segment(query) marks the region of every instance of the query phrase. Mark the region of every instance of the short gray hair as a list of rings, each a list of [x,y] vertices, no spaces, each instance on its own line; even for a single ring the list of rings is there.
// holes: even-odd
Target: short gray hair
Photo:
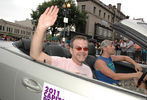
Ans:
[[[106,40],[102,41],[102,42],[100,46],[101,49],[112,44],[113,42],[110,40]]]

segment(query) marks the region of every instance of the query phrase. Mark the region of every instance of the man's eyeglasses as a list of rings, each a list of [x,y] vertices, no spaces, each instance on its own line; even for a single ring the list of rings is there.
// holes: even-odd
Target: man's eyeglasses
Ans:
[[[81,48],[82,47],[78,47],[74,49],[78,50],[76,51],[81,51],[83,48],[84,51],[88,51],[88,48],[87,47]]]

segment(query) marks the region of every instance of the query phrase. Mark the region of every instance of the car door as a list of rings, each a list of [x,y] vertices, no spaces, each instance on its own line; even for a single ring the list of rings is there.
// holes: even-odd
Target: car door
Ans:
[[[0,100],[41,100],[38,98],[41,98],[41,92],[32,91],[35,87],[34,85],[37,85],[34,83],[32,83],[36,81],[33,81],[27,80],[28,78],[31,79],[36,79],[32,76],[36,76],[34,75],[30,75],[28,70],[32,71],[30,72],[34,71],[30,69],[29,65],[30,64],[26,65],[28,63],[25,57],[19,56],[21,55],[17,53],[10,50],[4,48],[0,48],[0,67]],[[29,86],[34,86],[34,88],[32,88],[32,90],[29,90]],[[29,82],[32,82],[30,85],[29,84]],[[37,81],[39,80],[35,80]]]
[[[18,74],[16,79],[15,96],[15,100],[49,100],[50,97],[53,100],[65,100],[63,99],[69,100],[70,97],[70,100],[87,100],[87,98],[83,96],[81,96],[77,93],[72,92],[69,90],[64,89],[66,88],[70,89],[68,88],[75,89],[71,87],[71,84],[68,84],[69,78],[70,80],[70,75],[67,75],[62,69],[58,69],[51,66],[49,66],[45,64],[41,64],[30,59],[24,59],[26,58],[19,59],[21,58],[17,59],[17,61],[22,63],[18,64],[20,68],[20,70]],[[48,98],[48,99],[44,99],[45,97]],[[46,91],[47,87],[49,89]],[[23,62],[20,61],[23,60]],[[62,78],[63,77],[65,78]]]
[[[15,83],[16,78],[17,74],[17,71],[10,66],[1,62],[2,60],[0,57],[0,100],[15,100],[14,97]],[[5,59],[7,62],[8,64],[8,61],[9,60]],[[0,50],[0,51],[2,54],[3,52]]]
[[[35,77],[32,77],[35,75],[30,75],[26,72],[24,72],[20,71],[17,78],[16,82],[15,95],[15,100],[41,100],[41,96],[42,90],[43,85],[40,83],[42,83],[44,82],[39,79]]]

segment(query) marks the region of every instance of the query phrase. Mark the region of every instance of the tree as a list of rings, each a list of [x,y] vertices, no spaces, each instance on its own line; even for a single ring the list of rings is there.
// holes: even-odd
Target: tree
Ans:
[[[65,2],[64,0],[50,0],[52,1],[44,2],[40,5],[38,5],[37,9],[34,11],[32,10],[31,16],[33,20],[33,23],[34,21],[36,26],[38,22],[38,20],[40,16],[45,10],[48,7],[52,5],[58,5],[59,11],[57,20],[53,26],[52,27],[52,33],[56,33],[58,27],[64,27],[63,19],[64,17],[64,13],[62,12],[64,12],[62,7]],[[70,8],[66,8],[66,10],[68,13],[66,17],[69,18],[67,26],[68,24],[70,27],[75,26],[76,30],[76,31],[81,32],[83,31],[83,27],[80,26],[85,26],[86,24],[87,14],[86,12],[80,12],[79,8],[73,3],[72,3]]]

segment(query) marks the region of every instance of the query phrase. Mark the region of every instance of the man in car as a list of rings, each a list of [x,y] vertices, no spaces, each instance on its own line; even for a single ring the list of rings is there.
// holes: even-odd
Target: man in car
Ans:
[[[124,80],[133,79],[134,85],[138,85],[137,84],[138,79],[142,76],[143,72],[142,74],[142,68],[139,66],[138,65],[133,59],[127,56],[122,56],[120,55],[116,56],[114,55],[115,51],[115,48],[112,41],[108,40],[104,40],[103,42],[102,40],[101,46],[102,52],[101,56],[98,57],[95,62],[94,67],[97,79],[101,81],[106,82],[112,84],[120,85],[119,82],[119,80]],[[116,71],[115,67],[113,63],[113,61],[126,61],[134,65],[136,72],[134,73],[116,73]],[[140,88],[145,88],[145,84],[143,82],[140,86]],[[134,81],[135,79],[135,83]]]
[[[57,6],[50,6],[52,7],[48,7],[42,15],[40,16],[36,30],[32,39],[30,52],[30,56],[34,59],[40,62],[45,62],[53,66],[55,66],[71,72],[86,76],[92,78],[92,72],[90,68],[87,65],[83,64],[83,63],[86,58],[88,54],[88,42],[86,37],[82,36],[75,36],[71,41],[70,53],[72,54],[72,58],[66,59],[68,58],[54,56],[50,56],[46,54],[42,51],[43,40],[47,29],[54,24],[57,18],[59,9]]]

